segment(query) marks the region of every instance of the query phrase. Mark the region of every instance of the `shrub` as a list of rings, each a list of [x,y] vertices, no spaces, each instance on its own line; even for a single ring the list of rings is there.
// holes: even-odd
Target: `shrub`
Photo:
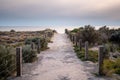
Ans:
[[[118,44],[120,47],[120,31],[117,31],[115,32],[111,35],[109,40],[114,43]]]
[[[118,58],[117,60],[116,58],[115,65],[115,73],[120,75],[120,58]]]
[[[7,77],[13,74],[13,73],[16,69],[15,58],[16,60],[15,55],[13,51],[13,48],[12,47],[8,47],[1,45],[0,46],[0,80],[6,79]]]
[[[92,44],[96,44],[94,43],[98,42],[99,36],[98,32],[95,30],[95,28],[90,25],[87,25],[81,29],[79,34],[81,37],[79,38],[81,38],[83,42],[88,41],[90,45]]]
[[[79,32],[79,29],[76,28],[71,31],[71,32],[75,33]]]
[[[15,32],[15,30],[13,29],[11,29],[10,32]]]
[[[28,38],[30,39],[26,39],[25,42],[25,44],[31,44],[32,40],[33,39]]]
[[[107,43],[110,35],[110,31],[109,27],[105,26],[102,27],[98,29],[100,30],[98,30],[100,34],[100,39],[101,43]]]
[[[48,48],[47,45],[48,47],[48,43],[46,39],[45,38],[41,38],[40,41],[41,46],[41,50],[44,50]]]
[[[36,51],[32,50],[30,46],[31,45],[27,45],[23,47],[23,53],[22,57],[23,55],[23,60],[25,63],[29,63],[34,62],[37,58],[37,56]]]
[[[37,38],[27,39],[25,40],[25,44],[31,44],[31,42],[34,42],[37,46],[38,44],[38,39],[40,39],[41,50],[44,50],[48,48],[47,45],[48,45],[47,38],[45,39],[46,38],[41,38],[35,37]]]
[[[96,51],[89,50],[88,53],[88,57],[89,55],[88,60],[89,60],[93,62],[97,62],[98,60],[98,52]]]
[[[104,47],[105,47],[104,52],[104,58],[108,59],[109,57],[110,48],[108,44],[105,44]]]
[[[70,34],[75,33],[77,36],[77,40],[82,39],[83,42],[88,41],[90,45],[92,45],[98,42],[99,36],[100,34],[96,31],[94,27],[90,25],[86,25],[85,27],[77,28],[79,29],[76,28],[71,31]]]
[[[110,59],[105,59],[103,63],[103,71],[106,76],[110,76],[114,73],[119,74],[120,76],[120,58],[119,58],[114,61],[108,60]]]
[[[85,50],[82,48],[81,52],[79,48],[80,47],[75,46],[74,49],[78,58],[84,61],[85,60],[84,57]]]
[[[89,56],[87,60],[94,62],[97,62],[98,60],[98,52],[96,51],[89,50],[88,52],[88,56]],[[75,46],[74,49],[78,58],[84,61],[85,59],[85,50],[82,48],[81,52],[79,48],[80,47]]]
[[[114,67],[115,67],[115,63],[112,61],[108,59],[105,59],[103,63],[103,71],[104,75],[109,76],[110,76],[115,72]]]

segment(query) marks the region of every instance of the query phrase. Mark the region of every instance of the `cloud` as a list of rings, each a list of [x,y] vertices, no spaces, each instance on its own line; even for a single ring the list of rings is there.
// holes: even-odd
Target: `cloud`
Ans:
[[[78,20],[101,20],[120,21],[120,10],[119,6],[120,4],[120,0],[0,0],[0,15],[1,19],[31,19],[35,20],[50,19],[66,19],[71,20],[69,19]]]

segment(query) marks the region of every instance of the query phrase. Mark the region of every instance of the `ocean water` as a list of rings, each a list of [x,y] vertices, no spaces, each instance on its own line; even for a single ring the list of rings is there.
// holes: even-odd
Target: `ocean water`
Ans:
[[[64,31],[66,28],[70,30],[75,29],[73,28],[78,28],[81,26],[0,26],[0,31],[11,31],[9,30],[14,29],[16,31],[38,31],[43,30],[48,28],[53,29],[54,29],[59,33],[64,33]],[[107,26],[110,28],[115,28],[113,29],[120,28],[120,26]],[[97,26],[94,28],[98,29],[102,26]]]
[[[43,26],[45,27],[41,26],[0,26],[0,31],[11,31],[9,30],[14,29],[16,31],[38,31],[46,29],[52,29],[57,30],[58,33],[64,33],[64,31],[66,28],[72,30],[73,28],[77,28],[78,27],[74,27],[68,26],[70,27],[60,26],[53,27],[49,26]]]

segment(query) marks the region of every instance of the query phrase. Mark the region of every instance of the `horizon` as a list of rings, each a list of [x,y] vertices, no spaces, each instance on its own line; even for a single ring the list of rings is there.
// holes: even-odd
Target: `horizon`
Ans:
[[[0,26],[0,31],[9,31],[13,29],[16,31],[39,31],[47,29],[51,29],[55,30],[59,33],[64,33],[65,29],[67,29],[71,30],[75,28],[85,27],[83,26]],[[109,27],[111,29],[115,29],[120,28],[120,26],[106,26]],[[92,26],[95,27],[96,30],[100,28],[100,27],[104,27],[102,26]]]

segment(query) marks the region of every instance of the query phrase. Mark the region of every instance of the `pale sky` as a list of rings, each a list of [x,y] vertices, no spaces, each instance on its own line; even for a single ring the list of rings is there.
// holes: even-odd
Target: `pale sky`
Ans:
[[[23,25],[34,26],[40,26],[38,25],[45,26],[76,26],[89,24],[94,25],[99,25],[97,26],[104,25],[109,25],[113,26],[115,25],[119,26],[120,24],[120,0],[0,0],[0,25],[10,25],[8,26],[15,25],[19,26]]]

